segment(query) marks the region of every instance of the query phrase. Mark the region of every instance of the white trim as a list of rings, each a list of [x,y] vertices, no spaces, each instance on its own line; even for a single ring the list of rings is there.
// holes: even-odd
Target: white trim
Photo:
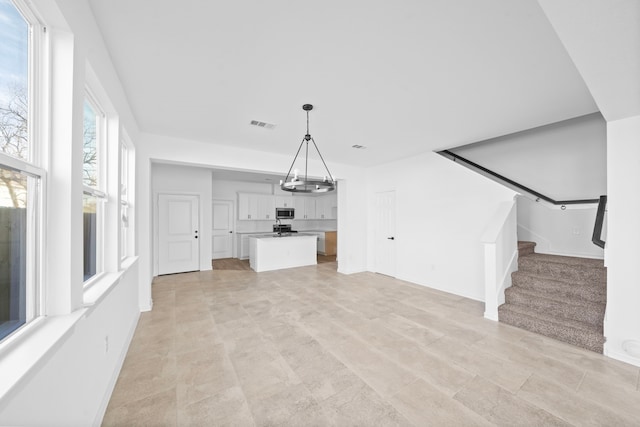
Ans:
[[[43,176],[45,172],[42,168],[38,167],[31,163],[6,154],[1,152],[0,153],[0,164],[4,165],[6,169],[11,169],[25,174],[30,176],[39,178]]]
[[[108,195],[104,192],[89,186],[85,185],[83,187],[83,194],[93,196],[102,199],[106,199]]]

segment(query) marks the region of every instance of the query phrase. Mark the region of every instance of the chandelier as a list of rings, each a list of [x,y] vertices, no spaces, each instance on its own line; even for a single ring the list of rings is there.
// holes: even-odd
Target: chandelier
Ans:
[[[307,113],[307,131],[300,145],[285,179],[280,181],[280,186],[282,190],[297,193],[322,193],[335,190],[336,184],[314,140],[309,133],[309,112],[313,109],[313,105],[306,104],[301,107]],[[311,141],[321,159],[327,173],[322,180],[316,179],[309,179],[308,174],[308,154],[310,141]],[[292,177],[291,173],[302,147],[305,143],[305,165],[304,176],[300,176],[296,168]]]

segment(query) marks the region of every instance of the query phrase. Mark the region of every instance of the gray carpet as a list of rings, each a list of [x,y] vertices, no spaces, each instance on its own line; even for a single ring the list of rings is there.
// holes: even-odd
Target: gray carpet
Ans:
[[[512,286],[505,291],[505,304],[499,307],[499,320],[503,322],[596,352],[602,353],[604,340],[603,331],[603,322],[606,303],[606,269],[601,260],[540,254],[534,253],[535,242],[519,242],[519,271],[512,273]]]

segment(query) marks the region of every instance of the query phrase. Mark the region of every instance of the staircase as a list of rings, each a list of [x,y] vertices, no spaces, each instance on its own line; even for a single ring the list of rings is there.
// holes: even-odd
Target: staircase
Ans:
[[[519,257],[518,262],[519,270],[512,274],[512,286],[505,291],[505,303],[498,308],[499,321],[572,344],[602,354],[604,341],[603,330],[603,322],[606,303],[606,270],[602,260],[540,254],[534,252],[535,242],[518,242]]]

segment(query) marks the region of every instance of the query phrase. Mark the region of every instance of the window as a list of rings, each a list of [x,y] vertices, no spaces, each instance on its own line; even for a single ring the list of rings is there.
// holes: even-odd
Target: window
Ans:
[[[83,243],[84,278],[85,283],[102,271],[102,219],[103,203],[106,199],[106,194],[103,190],[104,186],[104,157],[102,153],[104,138],[104,117],[90,95],[86,96],[84,104],[83,133]]]
[[[128,246],[129,242],[128,236],[129,232],[129,193],[128,189],[129,183],[129,151],[125,142],[121,140],[120,147],[120,199],[121,203],[120,210],[120,255],[122,259],[126,258],[129,254]]]
[[[35,92],[32,86],[35,55],[32,36],[35,21],[22,4],[20,9],[11,0],[0,0],[0,16],[2,20],[0,27],[0,102],[0,339],[4,338],[40,314],[40,288],[37,275],[39,255],[38,234],[41,215],[41,193],[40,188],[43,172],[34,161],[37,144],[33,137]]]

